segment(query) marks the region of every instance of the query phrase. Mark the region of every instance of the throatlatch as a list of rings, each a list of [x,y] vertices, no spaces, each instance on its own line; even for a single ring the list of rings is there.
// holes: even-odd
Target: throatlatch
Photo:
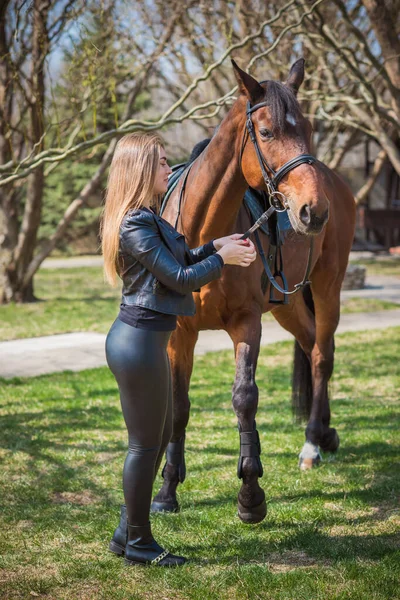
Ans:
[[[256,421],[253,422],[253,431],[242,431],[240,423],[238,423],[238,426],[240,438],[240,452],[237,470],[237,475],[239,479],[243,479],[243,459],[248,457],[256,459],[259,471],[258,476],[262,478],[263,472],[263,467],[260,459],[261,449],[259,434],[256,428]]]
[[[164,466],[161,474],[163,479],[167,463],[178,467],[178,479],[180,483],[184,482],[186,475],[186,470],[184,449],[185,441],[185,434],[176,442],[169,442],[166,451],[166,458],[167,462]]]

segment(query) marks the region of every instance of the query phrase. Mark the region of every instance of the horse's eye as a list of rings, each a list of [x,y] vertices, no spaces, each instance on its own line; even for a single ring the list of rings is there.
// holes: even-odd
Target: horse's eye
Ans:
[[[273,137],[273,135],[271,131],[265,128],[261,128],[259,131],[262,138],[269,139]]]

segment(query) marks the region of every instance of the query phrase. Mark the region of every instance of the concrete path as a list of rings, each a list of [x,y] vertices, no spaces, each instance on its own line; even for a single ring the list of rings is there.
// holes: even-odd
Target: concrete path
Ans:
[[[3,342],[0,342],[0,377],[7,378],[18,376],[32,376],[68,370],[77,371],[106,365],[104,346],[105,334],[82,332]],[[342,315],[337,333],[400,326],[400,307],[399,310],[385,311],[373,313],[355,313]],[[365,289],[342,291],[342,300],[353,297],[368,298],[375,298],[400,304],[400,278],[384,276],[367,276]],[[232,342],[225,331],[204,331],[200,333],[194,354],[199,354],[233,348]],[[46,259],[41,268],[71,268],[91,266],[101,267],[103,260],[101,256],[87,256],[74,258]],[[264,323],[261,344],[266,345],[280,341],[293,339],[291,335],[280,327],[275,321]]]
[[[40,268],[43,269],[57,269],[64,268],[62,269],[85,267],[94,267],[99,266],[100,268],[103,264],[103,257],[96,255],[86,255],[88,256],[69,257],[53,258],[51,257],[44,260]]]
[[[0,377],[7,378],[18,376],[29,377],[43,374],[68,370],[77,371],[106,365],[105,354],[105,334],[82,332],[10,341],[0,343]],[[400,310],[383,311],[372,313],[355,313],[342,315],[338,330],[338,333],[400,326]],[[199,355],[207,352],[233,348],[232,342],[225,331],[201,331],[195,350],[195,354]],[[261,344],[266,345],[280,341],[293,339],[291,335],[280,327],[274,320],[263,324]]]
[[[363,298],[383,300],[399,304],[400,306],[400,277],[387,276],[383,275],[375,275],[371,276],[367,275],[364,288],[355,290],[342,290],[341,295],[341,299],[352,298]]]

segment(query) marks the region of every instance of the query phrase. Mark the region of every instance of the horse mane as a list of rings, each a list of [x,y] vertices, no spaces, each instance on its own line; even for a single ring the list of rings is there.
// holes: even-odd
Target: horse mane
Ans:
[[[208,138],[196,143],[196,144],[193,148],[188,162],[191,163],[199,156],[208,145],[210,143],[211,139],[212,138]]]
[[[267,84],[266,89],[266,94],[265,99],[268,103],[271,112],[272,128],[273,134],[276,135],[283,134],[287,126],[286,116],[289,112],[294,118],[299,118],[301,115],[301,110],[299,104],[295,95],[289,87],[279,82],[268,80],[270,81],[262,82]]]
[[[286,115],[290,114],[295,118],[301,116],[301,110],[299,104],[295,95],[289,87],[279,82],[268,80],[261,83],[266,84],[266,94],[265,99],[268,103],[271,113],[272,127],[274,135],[279,135],[284,133],[287,125]],[[207,138],[195,144],[192,150],[188,163],[191,163],[203,152],[210,142],[212,138]],[[215,133],[219,129],[217,127]]]

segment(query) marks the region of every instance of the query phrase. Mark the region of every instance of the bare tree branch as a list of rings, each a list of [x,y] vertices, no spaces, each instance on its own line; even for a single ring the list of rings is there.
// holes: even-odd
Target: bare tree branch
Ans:
[[[368,195],[371,191],[378,177],[381,172],[387,158],[387,154],[385,150],[381,149],[376,158],[371,172],[368,178],[362,187],[358,191],[355,197],[356,204],[362,204]]]

